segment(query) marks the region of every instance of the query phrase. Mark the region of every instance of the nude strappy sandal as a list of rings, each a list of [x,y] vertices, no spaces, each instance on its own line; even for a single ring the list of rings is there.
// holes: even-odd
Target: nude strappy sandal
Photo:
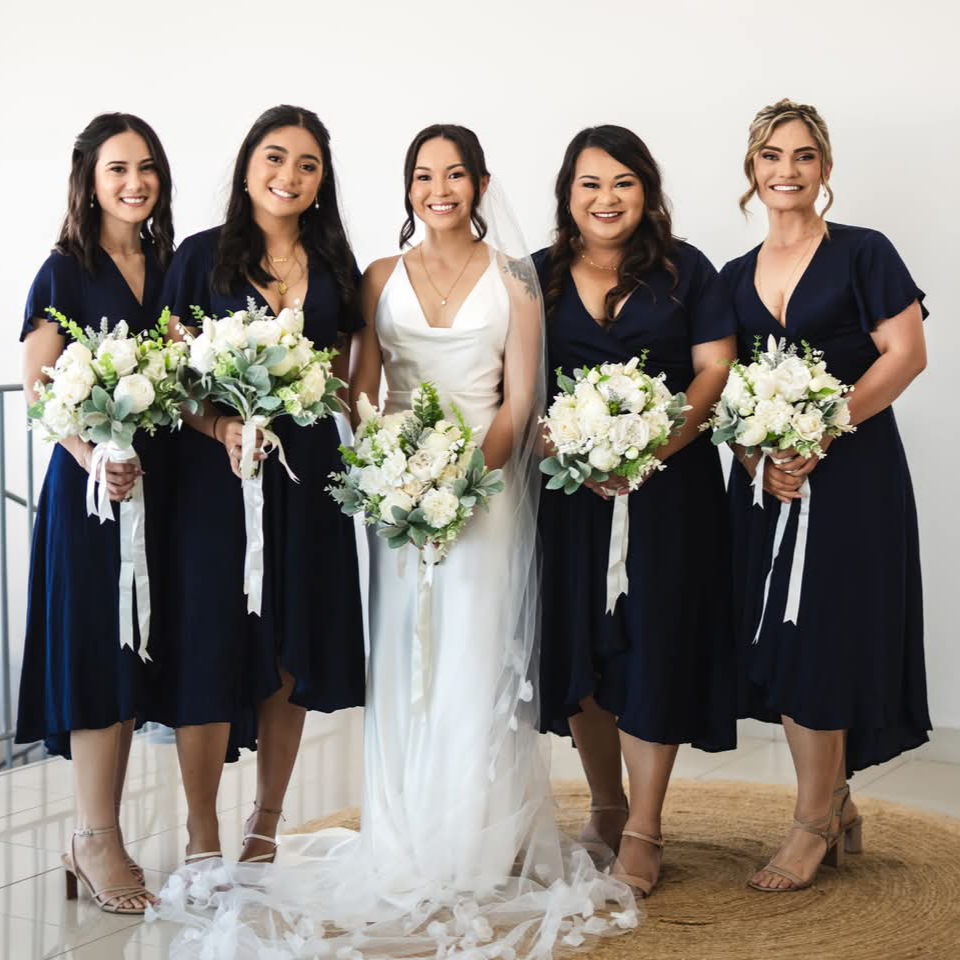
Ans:
[[[616,855],[619,847],[619,841],[613,847],[606,843],[592,824],[588,823],[581,832],[576,841],[590,856],[596,862],[601,862],[610,858],[611,854]],[[629,817],[629,808],[625,796],[621,804],[600,805],[592,804],[589,808],[589,813],[618,812]]]
[[[67,900],[76,900],[78,896],[78,880],[82,883],[99,909],[109,914],[142,916],[147,908],[131,903],[137,899],[145,899],[149,902],[155,902],[153,895],[140,883],[122,885],[95,890],[93,885],[78,865],[75,848],[76,837],[87,838],[118,831],[116,826],[100,828],[86,828],[75,830],[71,839],[71,854],[64,854],[62,860],[65,870],[65,891]]]
[[[276,835],[272,837],[257,833],[244,833],[243,842],[244,847],[249,839],[257,839],[272,844],[273,848],[271,852],[252,857],[242,858],[242,854],[239,863],[273,863],[279,844],[279,839]],[[254,800],[254,813],[265,813],[278,816],[280,820],[286,821],[281,809],[272,809],[263,807]]]
[[[859,854],[863,852],[863,840],[862,833],[863,817],[859,814],[849,822],[844,822],[844,810],[850,798],[850,787],[848,783],[832,792],[834,797],[840,797],[839,815],[840,821],[840,829],[843,834],[845,853],[852,854]]]
[[[791,885],[784,887],[767,887],[750,880],[746,883],[750,888],[766,893],[781,893],[796,892],[811,887],[815,880],[820,866],[824,864],[838,868],[842,864],[844,844],[839,843],[842,833],[837,809],[833,806],[829,813],[823,817],[808,821],[794,819],[793,828],[817,836],[825,842],[826,848],[825,852],[810,878],[805,880],[788,870],[777,865],[773,858],[762,870],[788,880]],[[838,819],[836,829],[832,829],[834,819]]]
[[[664,844],[662,837],[656,837],[632,831],[622,830],[622,837],[628,837],[640,840],[658,848],[659,853],[657,865],[657,875],[653,880],[643,877],[614,870],[611,874],[612,878],[627,884],[637,896],[645,898],[649,896],[658,882]]]

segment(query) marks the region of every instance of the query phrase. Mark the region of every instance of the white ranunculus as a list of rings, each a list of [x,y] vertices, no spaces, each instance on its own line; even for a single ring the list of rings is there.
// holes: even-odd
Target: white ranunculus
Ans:
[[[806,441],[819,441],[823,434],[824,426],[823,419],[819,410],[814,409],[808,411],[795,413],[792,420],[792,425],[799,438]]]
[[[75,407],[62,401],[55,396],[47,400],[44,407],[42,423],[51,439],[57,439],[76,434],[80,429],[79,417]]]
[[[731,370],[721,396],[734,409],[742,416],[749,416],[753,411],[756,401],[742,376],[735,370]]]
[[[784,434],[790,427],[794,412],[793,406],[781,397],[777,396],[773,398],[759,401],[756,406],[754,416],[765,425],[767,432],[779,435]]]
[[[153,383],[157,383],[165,378],[167,373],[165,350],[150,350],[146,357],[146,362],[141,372]]]
[[[420,505],[423,510],[427,524],[435,529],[441,529],[455,519],[459,505],[459,500],[450,490],[443,488],[435,488],[428,491],[424,496]]]
[[[326,390],[327,378],[323,365],[319,362],[308,365],[302,372],[301,377],[302,384],[300,392],[303,403],[307,406],[311,406],[321,400]]]
[[[269,374],[276,377],[281,377],[285,375],[294,368],[295,358],[292,350],[286,348],[283,358],[276,363],[267,368]]]
[[[122,377],[132,373],[136,370],[138,363],[138,345],[133,339],[116,339],[112,337],[106,337],[101,343],[97,350],[96,356],[99,363],[98,369],[103,370],[103,358],[108,355],[118,377]]]
[[[619,464],[620,458],[611,445],[606,443],[595,446],[590,452],[589,457],[589,462],[594,468],[603,472],[610,472]]]
[[[649,424],[640,414],[626,414],[614,418],[613,424],[610,432],[610,441],[615,452],[621,456],[630,448],[635,447],[642,451],[649,443],[651,438]]]
[[[301,309],[292,309],[288,307],[281,310],[276,319],[277,323],[284,334],[300,334],[303,329],[303,314]]]
[[[283,331],[275,319],[252,320],[247,326],[247,337],[260,347],[267,347],[278,344]]]
[[[89,349],[84,345],[78,342],[74,341],[67,346],[61,355],[62,359],[65,364],[75,364],[90,367],[93,357]]]
[[[747,378],[753,389],[754,393],[758,400],[769,399],[775,395],[777,383],[773,370],[760,363],[751,363],[747,369]]]
[[[414,507],[414,499],[401,488],[397,487],[392,487],[386,494],[380,505],[381,516],[391,522],[394,520],[392,509],[395,506],[400,508],[407,513]]]
[[[801,358],[795,356],[786,358],[774,371],[776,386],[776,392],[787,401],[791,403],[801,400],[806,396],[810,383],[811,377],[809,369],[806,364]]]
[[[763,442],[767,434],[767,429],[765,424],[758,416],[749,416],[743,422],[743,429],[737,437],[737,442],[747,447],[753,447]]]
[[[412,475],[422,482],[427,483],[437,478],[447,463],[448,457],[444,454],[439,456],[422,447],[412,455],[407,463],[407,468]]]
[[[72,406],[78,406],[89,396],[96,380],[94,372],[91,367],[74,364],[69,364],[61,369],[57,369],[53,384],[54,395],[65,404]]]
[[[247,327],[245,323],[246,311],[238,311],[233,314],[216,320],[212,325],[214,342],[226,344],[239,348],[246,348],[248,337]]]
[[[207,332],[205,331],[192,340],[189,346],[189,356],[188,363],[191,368],[201,375],[205,375],[211,372],[216,362],[216,352],[213,342]]]
[[[148,377],[142,374],[134,373],[120,378],[114,390],[114,401],[120,401],[126,398],[130,403],[130,412],[135,415],[142,413],[153,403],[155,396],[154,386]]]

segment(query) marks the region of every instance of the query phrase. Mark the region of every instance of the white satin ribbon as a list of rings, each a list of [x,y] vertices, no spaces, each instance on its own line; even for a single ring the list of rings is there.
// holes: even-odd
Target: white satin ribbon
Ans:
[[[798,617],[810,515],[811,491],[809,481],[806,477],[800,489],[801,498],[797,532],[793,553],[790,559],[789,579],[786,603],[782,622],[796,623]],[[778,516],[770,568],[765,581],[763,606],[755,635],[752,644],[757,644],[762,630],[773,572],[779,555],[791,507],[791,503],[781,503]]]
[[[420,553],[418,564],[415,628],[411,656],[411,705],[415,706],[425,700],[429,688],[432,669],[432,588],[434,576],[434,568],[441,558],[433,544],[427,543]]]
[[[136,614],[140,637],[138,654],[144,662],[151,660],[148,651],[151,612],[149,576],[145,544],[145,502],[142,479],[138,477],[127,500],[120,503],[120,523],[119,626],[120,646],[134,648],[133,596],[136,591]],[[88,516],[98,515],[101,524],[114,518],[106,484],[105,467],[107,462],[133,462],[139,467],[139,459],[133,447],[120,447],[111,442],[96,445],[93,452],[86,490],[86,503]]]
[[[629,542],[629,514],[628,507],[629,495],[615,495],[613,511],[608,559],[606,613],[613,614],[619,595],[627,595],[629,584],[626,566]]]
[[[263,475],[260,462],[254,460],[257,430],[263,435],[263,450],[266,454],[276,447],[280,461],[292,481],[299,482],[286,460],[282,444],[278,436],[268,429],[270,418],[258,415],[243,422],[241,444],[241,467],[246,539],[244,567],[244,592],[248,599],[248,613],[261,614],[264,567],[263,504]]]
[[[753,505],[758,505],[763,507],[763,480],[764,462],[766,457],[766,453],[762,453],[757,463],[752,483],[753,491]]]

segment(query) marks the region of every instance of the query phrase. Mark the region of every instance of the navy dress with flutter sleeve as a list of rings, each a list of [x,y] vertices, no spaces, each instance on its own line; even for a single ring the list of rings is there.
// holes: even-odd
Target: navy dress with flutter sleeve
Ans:
[[[797,623],[783,623],[800,508],[794,501],[770,581],[769,596],[759,631],[765,581],[771,565],[779,501],[765,493],[763,507],[754,506],[750,477],[737,459],[732,464],[729,486],[733,540],[735,600],[740,656],[740,716],[775,722],[783,715],[812,730],[847,729],[847,774],[884,761],[925,742],[930,728],[924,666],[922,592],[917,516],[910,475],[892,407],[888,407],[832,442],[825,457],[810,475],[809,525]],[[757,294],[754,281],[759,247],[726,264],[722,272],[737,315],[740,358],[749,361],[757,334],[764,343],[770,334],[798,344],[804,339],[823,352],[828,372],[852,386],[880,356],[871,334],[880,321],[898,315],[914,302],[925,298],[887,237],[874,230],[832,223],[789,299],[785,328],[770,314]]]
[[[271,424],[300,483],[290,480],[274,451],[263,465],[264,575],[261,616],[248,614],[243,587],[245,532],[241,484],[232,472],[224,445],[186,426],[179,436],[178,514],[176,536],[180,590],[172,602],[169,656],[160,665],[162,674],[152,692],[151,717],[173,727],[214,722],[232,722],[230,759],[236,759],[236,747],[256,747],[256,706],[281,687],[278,663],[296,679],[290,701],[305,708],[327,712],[364,703],[365,667],[359,580],[354,525],[325,491],[331,472],[340,469],[337,426],[331,417],[304,428],[282,415]],[[219,294],[210,285],[220,231],[219,227],[191,236],[180,245],[168,274],[163,299],[183,323],[192,323],[191,306],[199,306],[211,317],[246,308],[248,296],[262,306],[264,297],[248,282],[234,294]],[[333,274],[321,263],[311,262],[304,311],[304,333],[319,348],[334,345],[341,333],[351,333],[360,323],[345,312]],[[237,415],[225,407],[223,415]]]
[[[49,752],[69,757],[71,730],[104,728],[141,715],[144,667],[134,650],[119,645],[118,585],[120,566],[119,522],[100,523],[98,517],[86,515],[87,473],[62,445],[55,444],[37,504],[30,565],[25,645],[19,697],[16,741],[24,744],[43,739]],[[27,298],[21,340],[48,319],[44,311],[50,305],[83,326],[99,329],[103,316],[112,326],[124,319],[133,333],[154,326],[158,318],[163,272],[150,245],[145,250],[145,281],[141,305],[107,252],[98,249],[95,273],[88,272],[73,256],[53,252],[37,274]],[[138,431],[134,444],[144,470],[143,489],[146,506],[146,548],[151,581],[150,655],[163,645],[164,617],[165,532],[169,515],[166,477],[170,444],[162,427],[153,439]],[[113,505],[115,521],[119,518],[118,504]],[[139,634],[135,627],[135,645],[139,648]]]
[[[736,746],[734,646],[731,611],[728,520],[720,459],[708,436],[700,436],[667,460],[665,471],[653,473],[639,490],[629,494],[628,594],[619,597],[613,614],[606,614],[606,582],[613,504],[583,487],[571,496],[547,489],[541,494],[539,528],[543,551],[541,673],[541,729],[569,735],[568,719],[587,695],[616,716],[619,729],[646,741],[673,744],[689,742],[705,750],[724,750]],[[680,275],[677,285],[662,267],[651,271],[625,302],[615,322],[604,330],[584,307],[568,270],[559,299],[546,321],[548,368],[571,375],[574,368],[606,362],[626,362],[647,348],[646,373],[664,373],[671,392],[685,391],[694,377],[690,347],[733,335],[736,323],[715,270],[700,250],[678,241],[670,255]],[[543,289],[551,282],[548,250],[534,256]],[[558,392],[554,374],[550,374],[550,397]]]

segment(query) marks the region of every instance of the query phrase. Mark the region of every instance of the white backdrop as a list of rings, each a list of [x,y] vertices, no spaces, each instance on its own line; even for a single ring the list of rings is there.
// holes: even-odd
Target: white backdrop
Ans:
[[[934,723],[960,728],[960,659],[955,602],[957,523],[953,490],[960,461],[948,422],[949,399],[957,380],[949,359],[960,347],[952,310],[958,299],[960,113],[954,61],[960,16],[950,2],[814,0],[788,6],[752,0],[674,0],[658,4],[611,0],[432,4],[407,0],[296,4],[170,0],[153,4],[7,0],[0,15],[0,224],[0,382],[18,380],[21,356],[16,345],[25,293],[59,228],[73,136],[99,111],[122,110],[140,114],[156,128],[168,152],[176,185],[175,218],[178,239],[219,222],[234,153],[252,121],[266,107],[285,101],[314,109],[330,128],[348,227],[360,265],[395,251],[402,211],[402,158],[412,134],[427,123],[447,120],[472,126],[486,149],[489,166],[504,182],[534,250],[550,240],[553,182],[567,141],[583,125],[610,122],[630,126],[643,137],[662,166],[678,233],[703,249],[718,267],[761,240],[765,221],[761,210],[745,225],[736,208],[747,125],[759,107],[785,96],[817,105],[831,129],[835,155],[833,219],[880,229],[891,238],[928,297],[929,369],[896,406],[919,501],[924,568],[928,671]],[[15,651],[22,635],[25,538],[18,508],[12,508],[12,627]],[[21,408],[16,398],[7,414],[10,484],[22,490]]]

